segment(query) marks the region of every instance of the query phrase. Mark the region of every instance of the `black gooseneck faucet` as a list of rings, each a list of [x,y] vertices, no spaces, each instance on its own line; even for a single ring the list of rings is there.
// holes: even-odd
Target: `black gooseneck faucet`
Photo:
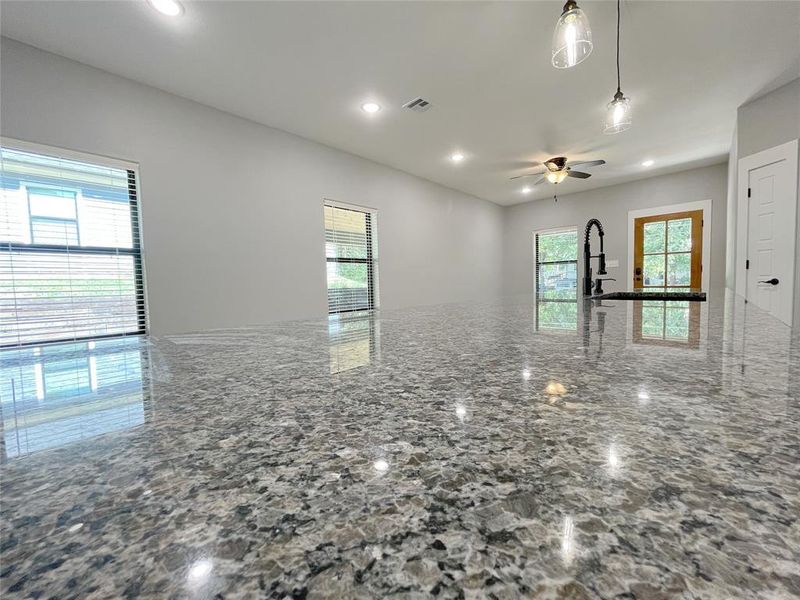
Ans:
[[[583,296],[592,296],[592,272],[590,260],[592,257],[590,247],[590,231],[593,226],[597,228],[600,242],[600,251],[598,257],[599,261],[597,275],[606,275],[605,255],[603,245],[604,232],[602,225],[598,219],[592,218],[587,223],[585,228],[584,249],[584,261]],[[597,293],[602,293],[601,283],[598,279],[598,289]]]

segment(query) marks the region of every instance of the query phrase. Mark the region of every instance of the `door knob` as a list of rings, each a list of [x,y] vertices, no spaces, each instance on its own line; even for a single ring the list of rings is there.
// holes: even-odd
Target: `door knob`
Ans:
[[[775,278],[773,278],[768,280],[762,281],[758,281],[758,283],[769,284],[774,286],[779,284],[779,279]]]

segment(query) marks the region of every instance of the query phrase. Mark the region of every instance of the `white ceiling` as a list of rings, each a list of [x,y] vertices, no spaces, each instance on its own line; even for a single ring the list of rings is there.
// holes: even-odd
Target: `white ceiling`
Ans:
[[[550,42],[562,0],[537,2],[185,2],[185,15],[173,19],[154,12],[145,1],[2,1],[3,35],[265,124],[277,127],[503,205],[552,196],[552,185],[541,185],[529,196],[519,193],[523,183],[508,178],[523,172],[526,162],[562,154],[575,159],[607,159],[590,180],[569,180],[558,187],[562,195],[678,169],[720,162],[730,147],[737,106],[763,91],[800,75],[800,2],[651,2],[626,0],[622,14],[622,88],[635,109],[633,129],[611,137],[601,133],[605,106],[615,91],[614,52],[615,2],[583,1],[593,31],[595,48],[591,56],[576,68],[560,71],[550,66]],[[419,115],[400,106],[417,95],[432,101],[433,109]],[[371,118],[358,108],[368,98],[383,104],[383,110]],[[468,158],[454,166],[447,156],[458,149]],[[639,164],[647,158],[657,161],[649,170]]]

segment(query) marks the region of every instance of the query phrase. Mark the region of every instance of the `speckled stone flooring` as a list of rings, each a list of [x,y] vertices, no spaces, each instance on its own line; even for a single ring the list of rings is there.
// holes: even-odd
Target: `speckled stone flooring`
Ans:
[[[597,303],[533,303],[518,299],[494,304],[442,306],[383,312],[378,316],[297,322],[151,339],[114,340],[7,352],[0,355],[3,449],[0,518],[0,590],[3,598],[461,598],[800,598],[800,344],[787,327],[719,290],[704,303],[605,301]]]

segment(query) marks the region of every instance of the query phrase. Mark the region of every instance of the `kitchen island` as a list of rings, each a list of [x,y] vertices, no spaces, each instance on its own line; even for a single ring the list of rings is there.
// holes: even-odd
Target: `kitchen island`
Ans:
[[[612,301],[532,302],[527,299],[385,311],[374,317],[344,317],[154,338],[130,338],[6,352],[2,355],[3,464],[1,488],[0,588],[3,598],[373,598],[377,597],[692,598],[786,598],[800,596],[798,513],[800,502],[800,344],[787,327],[736,297],[718,290],[701,303]]]

